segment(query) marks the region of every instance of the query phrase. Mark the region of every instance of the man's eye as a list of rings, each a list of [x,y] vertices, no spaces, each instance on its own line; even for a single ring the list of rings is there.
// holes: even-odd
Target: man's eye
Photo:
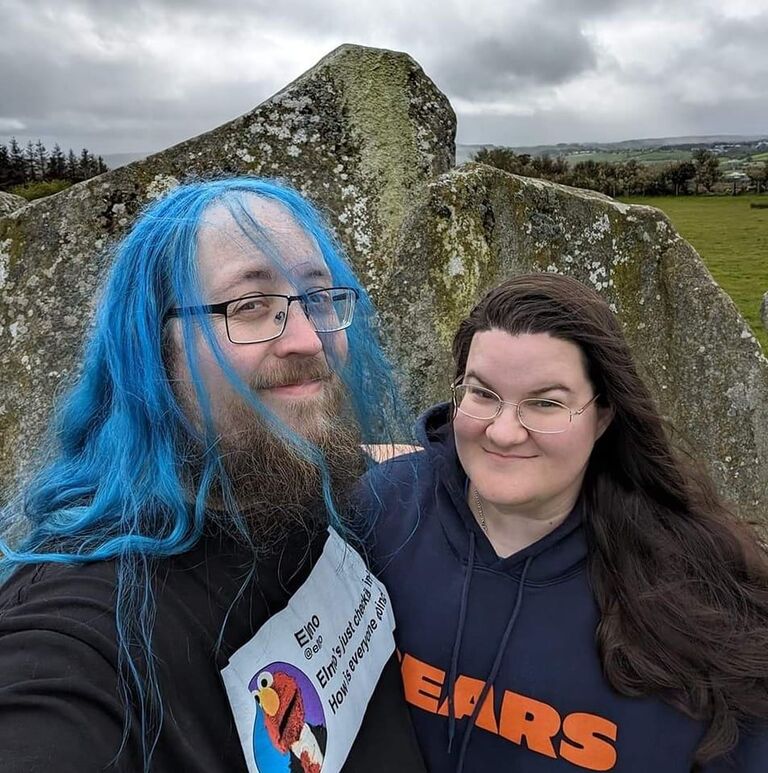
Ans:
[[[230,305],[228,313],[231,316],[259,315],[267,312],[272,308],[273,304],[269,298],[256,297],[254,298],[247,298]]]
[[[321,291],[315,291],[307,296],[307,302],[311,305],[330,305],[332,302],[331,292],[326,290]]]

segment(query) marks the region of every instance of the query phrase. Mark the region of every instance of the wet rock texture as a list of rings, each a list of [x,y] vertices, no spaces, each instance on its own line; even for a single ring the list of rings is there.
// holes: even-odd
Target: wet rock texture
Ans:
[[[280,178],[293,184],[323,209],[354,265],[365,277],[374,298],[391,267],[387,261],[405,211],[426,181],[450,169],[454,160],[455,115],[449,103],[409,55],[353,46],[343,46],[322,59],[316,66],[248,114],[214,130],[148,158],[77,185],[0,220],[0,443],[0,481],[7,483],[36,454],[54,396],[71,377],[114,242],[124,234],[143,207],[182,181],[225,174],[248,174]]]
[[[24,206],[28,203],[27,200],[20,196],[3,191],[0,191],[0,218],[10,214]]]
[[[641,370],[666,417],[674,424],[676,442],[707,463],[722,491],[735,501],[742,514],[768,521],[768,364],[754,335],[730,299],[714,281],[694,249],[680,237],[660,210],[643,206],[628,206],[596,193],[511,175],[480,164],[467,164],[430,182],[427,195],[411,209],[401,232],[392,284],[400,289],[396,304],[383,308],[393,357],[405,365],[407,395],[414,406],[446,399],[453,372],[449,344],[459,321],[485,291],[509,276],[536,270],[571,275],[598,290],[618,315]]]
[[[615,310],[663,412],[675,425],[678,437],[708,464],[721,488],[747,517],[765,518],[768,502],[768,360],[728,296],[716,285],[696,253],[655,208],[623,205],[602,195],[518,177],[474,163],[453,170],[455,117],[448,101],[409,56],[392,52],[345,45],[250,113],[204,135],[30,205],[0,220],[0,481],[10,483],[38,449],[55,393],[71,377],[113,243],[125,232],[143,206],[183,180],[222,174],[256,174],[286,179],[320,205],[382,312],[383,333],[391,354],[402,369],[405,392],[414,410],[446,398],[452,371],[449,352],[451,336],[459,320],[488,288],[512,274],[534,270],[568,273],[598,289]]]

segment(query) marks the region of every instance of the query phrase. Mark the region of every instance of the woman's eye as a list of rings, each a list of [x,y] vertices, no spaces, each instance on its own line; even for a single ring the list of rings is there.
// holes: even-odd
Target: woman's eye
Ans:
[[[532,400],[529,404],[536,408],[547,409],[556,409],[554,408],[562,409],[562,406],[558,403],[554,401],[548,400]]]
[[[492,400],[496,397],[482,388],[473,387],[469,387],[467,391],[472,398],[476,400]]]

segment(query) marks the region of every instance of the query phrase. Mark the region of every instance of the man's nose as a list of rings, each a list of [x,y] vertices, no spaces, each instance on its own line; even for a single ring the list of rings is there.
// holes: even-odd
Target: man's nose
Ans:
[[[323,347],[318,334],[300,302],[294,301],[289,305],[285,328],[281,336],[274,341],[274,351],[279,356],[301,355],[308,356],[315,355],[322,351]]]

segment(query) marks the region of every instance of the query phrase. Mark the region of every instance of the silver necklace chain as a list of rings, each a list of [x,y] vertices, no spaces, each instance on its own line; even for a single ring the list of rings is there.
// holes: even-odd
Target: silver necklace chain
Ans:
[[[488,535],[488,530],[483,508],[481,499],[478,491],[476,487],[473,487],[473,492],[477,510],[479,516],[479,520],[482,530]]]

